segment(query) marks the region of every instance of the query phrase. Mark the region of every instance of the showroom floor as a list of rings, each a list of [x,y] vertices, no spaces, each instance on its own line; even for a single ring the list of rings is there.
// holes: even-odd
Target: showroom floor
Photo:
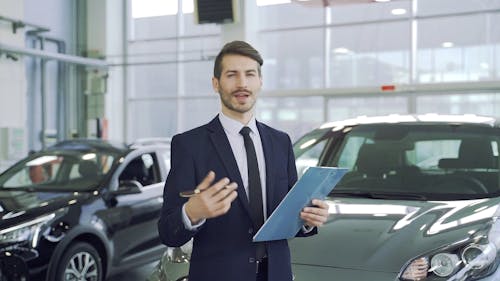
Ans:
[[[154,262],[134,269],[122,272],[118,274],[112,276],[105,281],[145,281],[146,279],[152,271],[157,262]]]

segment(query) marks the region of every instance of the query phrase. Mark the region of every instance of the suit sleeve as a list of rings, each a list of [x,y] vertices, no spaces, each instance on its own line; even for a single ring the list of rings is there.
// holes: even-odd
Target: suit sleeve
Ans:
[[[182,134],[173,138],[171,144],[171,168],[164,187],[163,200],[163,204],[158,225],[158,230],[162,243],[168,246],[175,247],[181,246],[190,240],[196,234],[197,230],[189,230],[185,228],[182,218],[182,206],[188,200],[179,196],[180,190],[190,190],[195,188],[197,184],[196,181],[194,159],[187,148],[185,143],[181,139]]]

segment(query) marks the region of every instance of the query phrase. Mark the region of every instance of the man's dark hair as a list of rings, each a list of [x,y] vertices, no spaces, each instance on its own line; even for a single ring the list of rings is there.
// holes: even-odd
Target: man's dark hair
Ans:
[[[259,77],[261,74],[261,67],[263,64],[263,60],[261,56],[258,51],[246,42],[242,41],[231,41],[233,42],[226,43],[215,59],[214,70],[214,76],[219,80],[221,75],[222,69],[222,60],[225,55],[232,54],[240,55],[248,57],[258,62],[259,65],[258,68]]]

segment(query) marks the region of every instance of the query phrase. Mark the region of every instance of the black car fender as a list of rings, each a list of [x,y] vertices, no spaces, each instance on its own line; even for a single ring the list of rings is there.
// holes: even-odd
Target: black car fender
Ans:
[[[111,243],[104,242],[109,240],[104,233],[102,233],[91,227],[85,226],[76,226],[67,232],[63,240],[58,243],[54,251],[49,263],[47,274],[47,281],[55,280],[55,276],[56,268],[58,262],[61,258],[65,251],[73,242],[78,241],[82,241],[86,242],[95,247],[102,256],[103,264],[103,268],[104,276],[106,276],[109,269],[108,262],[113,255],[114,250]]]

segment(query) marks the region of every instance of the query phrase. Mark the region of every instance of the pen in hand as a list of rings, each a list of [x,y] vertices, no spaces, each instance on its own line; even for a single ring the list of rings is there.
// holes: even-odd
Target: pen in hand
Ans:
[[[196,189],[187,191],[183,191],[179,193],[179,196],[185,198],[193,197],[195,195],[201,193],[201,190],[197,188]]]
[[[237,188],[237,182],[231,182],[226,176],[214,183],[215,177],[215,173],[211,170],[204,179],[198,184],[194,190],[179,192],[179,196],[185,197],[190,196],[184,204],[185,213],[192,224],[196,224],[204,219],[214,218],[223,215],[228,212],[231,207],[232,202],[238,197]]]
[[[179,196],[185,198],[189,198],[199,194],[205,190],[207,188],[200,189],[198,185],[194,190],[190,190],[184,191],[179,192]],[[222,187],[222,189],[226,189],[236,183],[230,183]],[[206,176],[212,178],[212,181],[214,176],[213,172],[209,172],[209,175]]]
[[[193,190],[183,191],[179,193],[179,196],[185,198],[189,198],[194,196],[202,192],[203,191],[197,188],[196,188]],[[228,187],[228,185],[227,185],[223,187],[223,189],[227,189]]]

